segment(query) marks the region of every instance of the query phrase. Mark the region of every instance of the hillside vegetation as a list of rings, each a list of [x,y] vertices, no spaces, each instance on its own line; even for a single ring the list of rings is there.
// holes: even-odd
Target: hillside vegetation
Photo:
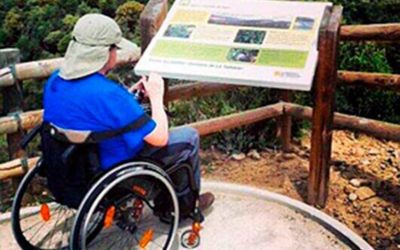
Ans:
[[[138,43],[140,42],[138,23],[138,18],[147,1],[97,0],[89,0],[85,1],[73,0],[64,1],[58,0],[1,0],[0,5],[0,47],[18,47],[21,51],[23,61],[28,61],[62,56],[66,49],[70,37],[70,33],[76,21],[86,13],[103,13],[112,17],[121,25],[126,37]],[[227,93],[223,93],[207,98],[196,98],[188,102],[176,102],[170,106],[171,111],[175,113],[174,124],[178,124],[230,113],[275,102],[277,98],[277,92],[266,89],[242,89]],[[337,111],[396,123],[400,123],[400,95],[393,92],[369,90],[359,87],[344,88],[340,87],[337,96]],[[371,72],[400,73],[400,46],[391,44],[359,43],[346,42],[341,44],[340,51],[340,69]],[[359,24],[400,22],[400,1],[388,0],[334,0],[335,4],[340,4],[344,6],[344,24]],[[264,124],[253,129],[238,129],[220,134],[208,140],[207,146],[211,142],[225,151],[245,151],[251,148],[263,147],[268,144],[275,142],[271,139],[275,130],[273,126]],[[25,84],[25,94],[27,98],[26,110],[41,108],[41,99],[42,81]],[[296,98],[297,103],[311,105],[310,95],[306,93],[297,93]],[[133,74],[129,70],[121,75]],[[307,126],[307,122],[297,128],[302,127]]]

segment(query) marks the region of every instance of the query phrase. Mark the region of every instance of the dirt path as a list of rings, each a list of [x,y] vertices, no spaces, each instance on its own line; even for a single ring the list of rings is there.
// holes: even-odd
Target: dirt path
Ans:
[[[399,183],[400,175],[400,144],[391,142],[385,142],[362,135],[342,131],[334,132],[333,154],[331,174],[330,196],[326,207],[323,211],[339,220],[365,239],[373,246],[378,249],[400,249],[400,187]],[[248,156],[240,160],[243,156],[236,156],[236,161],[232,156],[224,155],[212,150],[202,153],[203,163],[203,176],[208,179],[239,183],[263,188],[283,194],[302,201],[306,199],[306,192],[308,171],[309,143],[309,136],[297,142],[293,153],[287,154],[278,151],[268,150],[259,153],[259,160],[256,153],[253,157]]]

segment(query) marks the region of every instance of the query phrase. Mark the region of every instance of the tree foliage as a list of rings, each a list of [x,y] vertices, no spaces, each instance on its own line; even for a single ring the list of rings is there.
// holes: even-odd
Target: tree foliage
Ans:
[[[21,51],[23,56],[22,61],[28,61],[62,56],[67,48],[70,38],[70,33],[79,17],[87,13],[102,13],[112,17],[119,23],[125,36],[139,44],[138,18],[148,0],[127,1],[119,0],[66,0],[1,0],[0,5],[0,47],[18,47]],[[254,88],[225,93],[208,98],[195,99],[190,102],[182,102],[171,106],[171,110],[178,114],[174,121],[175,124],[223,115],[277,101],[276,92],[266,89]],[[393,122],[400,123],[400,95],[395,92],[370,90],[360,87],[340,87],[336,97],[337,111]],[[400,73],[400,46],[391,44],[341,42],[339,69],[359,71],[391,73]],[[360,24],[400,22],[400,0],[331,0],[336,4],[344,5],[344,24]],[[271,126],[264,126],[263,136],[256,135],[253,131],[240,129],[229,134],[225,133],[218,136],[217,141],[226,144],[229,150],[243,150],[247,147],[254,147],[255,143],[261,146],[269,132],[272,136]],[[27,97],[32,100],[29,105],[29,109],[40,107],[40,94],[41,84],[38,84],[36,89],[28,89]],[[309,93],[296,95],[296,100],[302,104],[312,105]],[[236,138],[241,138],[238,145]]]
[[[121,26],[125,34],[131,39],[138,41],[138,34],[136,30],[138,17],[143,9],[143,4],[135,1],[109,0],[90,0],[86,1],[74,0],[63,1],[59,0],[3,0],[0,4],[0,47],[17,47],[21,50],[24,62],[25,61],[62,56],[67,48],[72,29],[79,17],[87,13],[102,13],[115,18]]]

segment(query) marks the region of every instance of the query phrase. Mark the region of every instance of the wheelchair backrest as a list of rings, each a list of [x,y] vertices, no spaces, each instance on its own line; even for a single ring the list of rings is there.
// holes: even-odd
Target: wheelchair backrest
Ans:
[[[114,130],[97,132],[87,131],[80,131],[61,128],[51,123],[45,122],[38,128],[33,129],[24,139],[21,144],[24,149],[28,144],[40,132],[41,138],[42,162],[45,175],[48,181],[48,187],[55,197],[56,200],[62,204],[75,208],[79,206],[80,202],[90,187],[90,184],[96,175],[101,174],[97,144],[102,141],[125,133],[132,130],[138,129],[151,118],[145,114],[134,122],[122,128]]]

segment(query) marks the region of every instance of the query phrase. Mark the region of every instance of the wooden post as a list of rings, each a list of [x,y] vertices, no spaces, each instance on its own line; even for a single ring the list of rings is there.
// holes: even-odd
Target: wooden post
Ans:
[[[141,46],[142,54],[146,50],[151,41],[154,37],[161,26],[167,15],[168,11],[168,0],[150,0],[146,5],[140,17]],[[168,92],[168,82],[165,78],[165,86],[164,105],[168,107],[168,101],[166,97]]]
[[[339,6],[335,6],[330,14],[329,22],[322,26],[319,39],[319,62],[314,85],[314,106],[312,122],[312,132],[310,162],[310,169],[308,185],[308,198],[307,200],[309,204],[325,207],[328,191],[332,137],[332,130],[334,106],[337,77],[337,56],[338,50],[340,22],[343,8]]]
[[[13,115],[18,116],[18,112],[22,111],[23,98],[22,95],[22,87],[17,80],[12,86],[5,87],[2,89],[3,97],[3,114],[11,116]],[[24,133],[22,129],[18,129],[18,131],[7,135],[8,151],[10,161],[11,159],[21,158],[24,154],[23,150],[20,148],[19,143],[23,137]],[[0,67],[2,68],[7,66],[11,66],[10,68],[11,72],[16,69],[11,65],[14,65],[20,61],[20,51],[17,49],[0,49]],[[16,188],[20,179],[12,179],[12,186]],[[6,184],[0,184],[0,188],[2,191]]]
[[[291,135],[292,124],[292,120],[291,116],[283,109],[283,114],[279,120],[278,135],[280,138],[282,149],[285,152],[289,152],[292,150],[291,143],[292,133]],[[290,91],[284,90],[280,92],[280,97],[281,101],[286,102],[291,102],[293,93],[292,91]]]
[[[3,114],[8,115],[16,115],[22,111],[23,101],[22,91],[22,87],[17,80],[12,86],[5,87],[2,89],[3,97]],[[23,152],[19,146],[19,143],[23,136],[24,132],[21,130],[7,135],[8,146],[8,150],[10,159],[18,158],[22,156]],[[0,66],[2,67],[11,66],[11,71],[13,70],[12,66],[20,61],[20,53],[18,49],[2,49],[0,52]]]

